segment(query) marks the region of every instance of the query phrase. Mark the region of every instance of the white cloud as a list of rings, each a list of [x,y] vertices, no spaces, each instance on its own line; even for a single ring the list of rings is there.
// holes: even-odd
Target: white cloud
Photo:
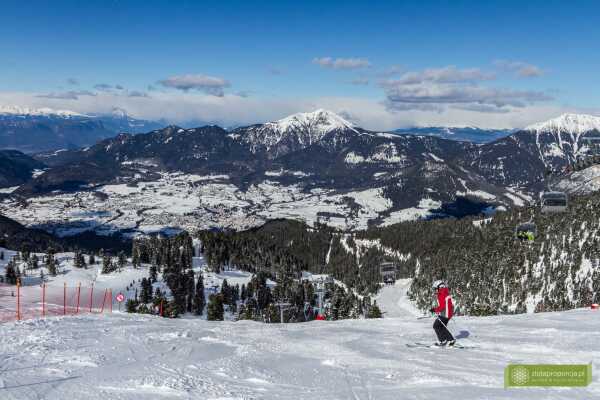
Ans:
[[[496,75],[483,71],[479,68],[459,69],[454,66],[447,66],[442,68],[427,69],[420,71],[403,73],[398,79],[390,79],[380,82],[380,86],[384,89],[386,97],[385,103],[389,110],[394,111],[419,110],[421,111],[442,112],[449,108],[453,108],[484,113],[505,114],[509,112],[511,108],[522,108],[537,103],[553,100],[552,96],[544,92],[528,90],[520,90],[483,86],[481,82],[494,80]]]
[[[541,92],[493,88],[470,84],[446,84],[428,83],[407,85],[392,83],[387,83],[385,87],[387,97],[386,101],[391,109],[405,109],[414,106],[418,108],[424,105],[438,107],[457,104],[474,104],[492,106],[499,108],[507,106],[520,107],[536,102],[552,100],[552,97]]]
[[[407,72],[401,75],[399,79],[391,81],[391,83],[400,84],[418,84],[426,82],[443,83],[473,82],[478,81],[493,80],[496,76],[492,73],[485,72],[478,68],[459,69],[454,66],[447,66],[440,68],[431,68],[415,72]]]
[[[345,70],[360,69],[370,67],[370,63],[367,59],[363,58],[341,58],[323,57],[318,58],[314,58],[312,62],[322,67],[340,70]]]
[[[231,86],[230,82],[222,78],[209,76],[200,74],[187,74],[189,75],[173,76],[163,80],[159,81],[160,84],[169,88],[173,88],[184,91],[195,90],[201,91],[211,95],[220,97],[224,96],[224,89]]]
[[[82,96],[96,96],[96,94],[90,91],[86,90],[80,90],[76,91],[55,92],[38,94],[36,96],[40,98],[54,99],[67,100],[78,100]]]
[[[578,112],[599,115],[600,109],[580,109],[549,105],[527,104],[523,107],[505,107],[500,110],[494,105],[481,105],[468,103],[435,109],[415,108],[391,112],[384,102],[369,98],[339,97],[297,98],[292,96],[283,98],[242,97],[228,93],[221,97],[192,92],[165,92],[153,91],[151,97],[132,97],[112,92],[100,92],[94,96],[80,96],[76,99],[57,97],[39,97],[39,93],[7,92],[0,92],[0,105],[12,105],[36,108],[46,107],[72,110],[83,114],[110,113],[114,107],[122,108],[135,117],[154,120],[163,119],[176,124],[184,124],[190,121],[204,121],[217,123],[224,126],[243,125],[275,120],[297,112],[305,112],[320,108],[328,109],[346,116],[359,126],[374,130],[389,130],[401,127],[414,126],[459,126],[472,125],[487,128],[518,128],[555,117],[565,112]],[[471,108],[481,107],[477,111]]]
[[[493,62],[497,67],[504,71],[510,72],[521,78],[530,78],[542,76],[544,72],[541,68],[532,64],[527,63],[519,61],[499,60]]]

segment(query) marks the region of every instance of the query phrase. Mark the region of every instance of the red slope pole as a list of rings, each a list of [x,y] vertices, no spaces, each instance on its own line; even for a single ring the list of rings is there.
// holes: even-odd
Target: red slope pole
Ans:
[[[77,291],[77,299],[76,310],[76,314],[80,313],[79,312],[80,304],[80,298],[81,284],[79,281]]]
[[[105,293],[104,293],[102,306],[100,312],[101,313],[103,313],[105,305],[107,293],[108,291],[109,290],[105,289]]]
[[[109,289],[110,305],[110,313],[112,313],[113,303],[112,288]]]
[[[45,317],[46,312],[45,307],[45,295],[46,285],[44,282],[42,285],[42,317]]]
[[[64,282],[63,293],[63,315],[66,315],[66,282]]]
[[[20,283],[18,280],[16,285],[17,287],[17,301],[16,314],[17,320],[19,320],[21,319],[20,310]]]
[[[89,310],[90,314],[92,312],[93,296],[94,286],[92,282],[91,288],[89,302]]]

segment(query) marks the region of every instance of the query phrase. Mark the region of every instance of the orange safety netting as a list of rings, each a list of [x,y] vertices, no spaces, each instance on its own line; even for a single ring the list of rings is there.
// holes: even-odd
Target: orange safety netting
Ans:
[[[98,313],[111,312],[113,299],[112,288],[88,286],[79,286],[51,285],[46,284],[25,286],[11,285],[0,283],[0,321],[9,321],[61,315],[72,315],[84,313]]]

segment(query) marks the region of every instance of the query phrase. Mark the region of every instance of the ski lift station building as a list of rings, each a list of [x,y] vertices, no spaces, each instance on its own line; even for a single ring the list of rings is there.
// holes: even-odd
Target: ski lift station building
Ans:
[[[314,274],[307,271],[302,271],[301,276],[301,281],[308,281],[315,284],[320,284],[324,285],[333,284],[334,282],[334,277],[328,274]]]

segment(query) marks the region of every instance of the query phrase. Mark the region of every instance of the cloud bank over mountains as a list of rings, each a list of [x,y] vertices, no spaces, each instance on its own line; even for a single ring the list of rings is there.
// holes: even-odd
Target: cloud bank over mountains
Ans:
[[[192,125],[197,122],[216,123],[227,127],[271,121],[295,113],[325,108],[346,116],[358,125],[371,130],[387,130],[410,126],[478,126],[484,128],[517,128],[567,112],[583,112],[595,114],[598,110],[556,105],[555,93],[547,90],[534,90],[512,86],[521,80],[538,78],[546,73],[542,68],[522,61],[498,60],[491,62],[487,68],[462,68],[452,65],[433,68],[411,69],[401,65],[378,66],[368,59],[358,57],[336,58],[327,56],[313,58],[312,65],[333,71],[340,76],[339,83],[353,89],[342,96],[321,94],[298,96],[284,90],[267,95],[226,78],[202,73],[176,74],[149,83],[142,89],[127,88],[119,84],[107,82],[94,83],[88,90],[77,77],[66,77],[67,89],[39,93],[25,92],[0,92],[0,105],[16,105],[26,107],[46,107],[71,110],[85,114],[110,113],[115,107],[126,110],[129,115],[142,119],[161,120],[183,125]],[[275,79],[280,79],[283,69],[270,66],[266,71]],[[351,91],[370,90],[379,96],[365,96]],[[286,70],[285,79],[291,74]]]

